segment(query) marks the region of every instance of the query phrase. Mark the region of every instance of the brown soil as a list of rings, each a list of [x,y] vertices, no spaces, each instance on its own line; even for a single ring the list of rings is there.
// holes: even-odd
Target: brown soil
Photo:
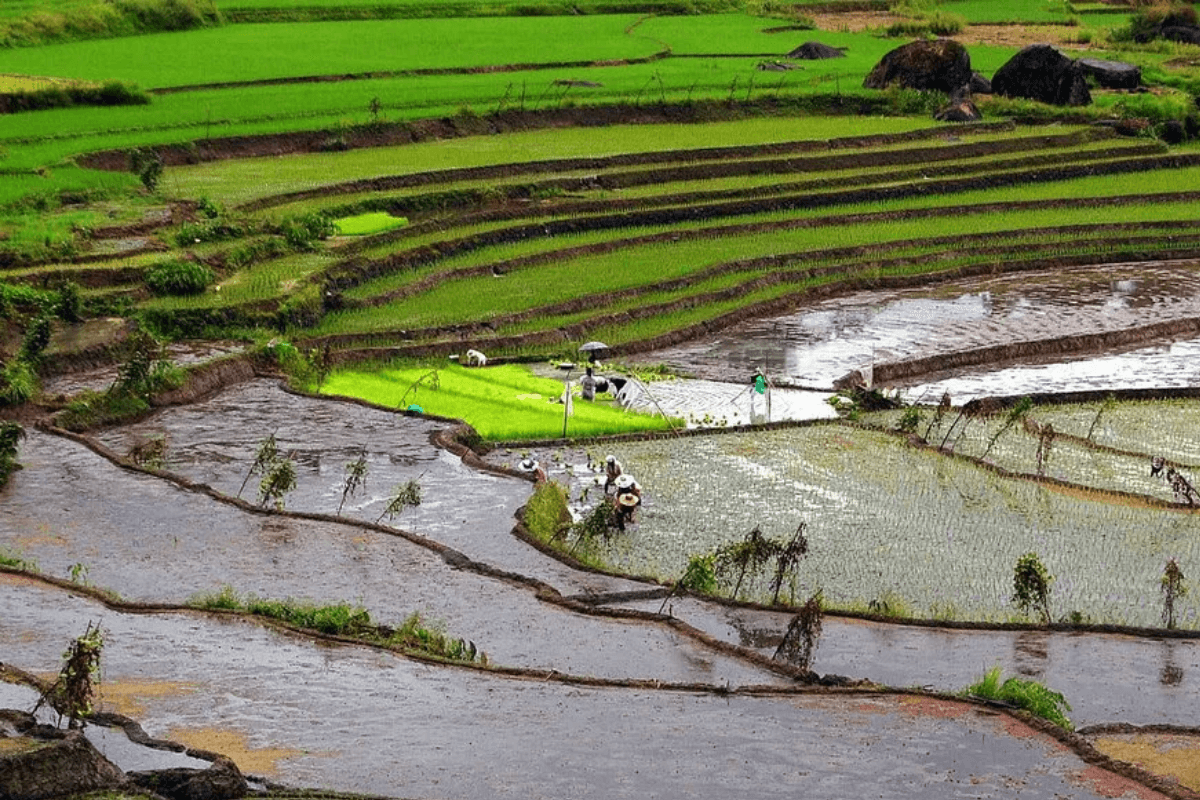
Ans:
[[[1082,771],[1078,776],[1080,783],[1105,797],[1114,798],[1136,798],[1140,800],[1155,800],[1163,795],[1135,781],[1099,767],[1091,766]]]
[[[1200,792],[1200,737],[1168,734],[1137,734],[1130,737],[1101,737],[1094,742],[1096,748],[1110,757],[1136,765],[1156,775],[1177,779],[1182,785]]]
[[[172,728],[168,735],[169,739],[180,742],[195,750],[219,753],[234,761],[244,774],[271,776],[278,774],[278,761],[303,755],[333,756],[337,753],[313,754],[298,750],[278,748],[257,748],[250,744],[245,734],[233,730],[213,728],[190,729],[186,728]]]
[[[951,38],[964,44],[983,44],[1018,48],[1037,43],[1048,43],[1078,49],[1087,49],[1089,45],[1071,43],[1071,39],[1078,34],[1079,27],[1063,25],[972,24]],[[819,30],[858,32],[883,29],[901,21],[905,18],[880,11],[856,11],[851,12],[809,14]],[[897,39],[897,47],[904,41]]]
[[[123,681],[103,681],[100,686],[99,697],[101,710],[129,716],[142,716],[145,712],[145,699],[176,696],[195,691],[196,684],[166,681],[132,680]]]

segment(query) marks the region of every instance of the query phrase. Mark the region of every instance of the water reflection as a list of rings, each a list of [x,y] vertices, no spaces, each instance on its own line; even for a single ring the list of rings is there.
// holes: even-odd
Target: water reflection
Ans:
[[[1048,659],[1048,641],[1047,634],[1042,631],[1023,631],[1015,637],[1013,644],[1013,658],[1016,671],[1023,676],[1036,679],[1042,679],[1045,671]]]
[[[1160,682],[1165,686],[1175,687],[1181,684],[1185,676],[1184,670],[1177,664],[1175,650],[1176,642],[1168,640],[1163,642],[1164,649],[1162,670],[1160,676]]]

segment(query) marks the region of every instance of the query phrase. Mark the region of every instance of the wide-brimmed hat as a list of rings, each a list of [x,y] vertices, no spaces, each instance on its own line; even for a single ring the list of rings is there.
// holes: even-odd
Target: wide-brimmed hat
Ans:
[[[617,460],[616,459],[614,455],[608,455],[605,459],[607,463],[613,463]]]
[[[538,462],[531,458],[523,459],[518,466],[521,471],[528,472],[535,472],[540,466]]]
[[[634,477],[626,473],[617,477],[614,483],[617,488],[623,489],[632,487],[635,483]]]
[[[634,507],[640,502],[639,498],[633,494],[623,494],[618,496],[617,502],[621,505],[628,507]]]

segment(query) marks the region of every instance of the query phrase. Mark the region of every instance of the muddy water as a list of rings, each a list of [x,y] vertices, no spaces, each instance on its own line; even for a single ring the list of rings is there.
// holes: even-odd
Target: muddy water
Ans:
[[[829,387],[836,378],[874,362],[893,361],[1017,341],[1114,330],[1200,314],[1200,271],[1192,261],[1084,268],[953,282],[914,290],[863,292],[816,303],[794,314],[744,323],[705,340],[645,355],[645,362],[663,362],[700,377],[739,382],[758,365],[777,378],[803,386]],[[1144,365],[1138,360],[1139,377],[1159,386],[1154,373],[1161,370],[1164,381],[1181,368],[1175,359],[1158,359]],[[1103,373],[1088,380],[1103,382],[1104,388],[1126,384],[1121,370],[1097,368]]]
[[[1197,708],[1194,700],[1200,690],[1200,640],[1154,640],[1127,636],[1039,631],[977,631],[884,624],[827,615],[813,665],[815,671],[869,679],[896,687],[925,686],[954,693],[977,681],[991,667],[1000,666],[1004,675],[1035,679],[1064,694],[1072,706],[1071,720],[1078,726],[1110,723],[1195,725]],[[719,639],[755,649],[768,656],[773,655],[791,614],[743,609],[729,609],[692,600],[672,600],[672,613]],[[659,603],[627,603],[628,608],[657,611]]]
[[[151,477],[122,470],[73,442],[33,431],[20,450],[24,469],[15,474],[4,496],[5,513],[0,518],[0,545],[36,562],[40,571],[66,579],[79,563],[78,579],[115,591],[130,600],[183,603],[192,595],[230,585],[243,594],[362,604],[380,621],[395,625],[416,610],[457,636],[473,640],[498,664],[617,678],[624,677],[744,685],[779,681],[771,674],[709,651],[664,627],[579,616],[537,600],[532,589],[450,567],[438,554],[401,538],[348,526],[249,513]],[[504,536],[512,518],[498,521],[489,535]],[[527,483],[508,481],[527,493]],[[525,546],[510,538],[513,548]]]
[[[1113,776],[1089,771],[1076,755],[1006,719],[951,704],[886,697],[753,697],[575,687],[429,666],[361,648],[323,646],[247,624],[180,615],[118,615],[63,592],[0,581],[0,618],[7,620],[0,637],[7,653],[15,640],[22,643],[16,665],[35,670],[56,662],[64,640],[100,616],[109,632],[105,661],[108,680],[142,680],[165,676],[195,684],[195,691],[150,700],[143,725],[151,735],[217,725],[246,735],[251,748],[290,748],[303,754],[273,762],[272,777],[288,784],[416,797],[471,798],[780,797],[847,797],[847,775],[854,774],[855,795],[890,798],[1049,797],[1104,797],[1094,779]]]
[[[464,466],[459,458],[432,445],[429,436],[445,424],[367,408],[353,403],[295,396],[280,390],[276,382],[263,380],[240,384],[203,403],[163,410],[141,424],[104,433],[100,439],[122,454],[139,441],[166,434],[167,442],[166,469],[232,496],[237,495],[261,441],[274,432],[281,452],[294,454],[298,478],[296,489],[285,498],[290,510],[335,514],[340,502],[347,464],[356,460],[365,449],[369,467],[364,491],[346,502],[342,515],[372,522],[380,517],[395,486],[415,478],[424,490],[421,506],[406,509],[389,524],[426,536],[498,568],[546,581],[567,594],[588,590],[610,591],[615,584],[570,570],[512,538],[513,513],[527,501],[532,489],[530,482],[487,474]],[[256,479],[249,481],[241,495],[253,503],[257,498]]]

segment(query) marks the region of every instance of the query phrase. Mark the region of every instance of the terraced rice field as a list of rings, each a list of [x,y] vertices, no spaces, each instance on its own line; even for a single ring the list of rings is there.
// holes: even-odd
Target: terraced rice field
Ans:
[[[1034,31],[1143,67],[1146,93],[1096,89],[1094,105],[1072,110],[979,95],[983,123],[934,123],[942,93],[863,89],[863,76],[902,40],[884,35],[889,24],[927,25],[933,10],[877,4],[826,23],[827,9],[622,0],[611,3],[239,0],[172,4],[186,19],[147,22],[126,4],[60,0],[0,8],[0,70],[28,86],[42,80],[130,81],[151,93],[149,104],[60,107],[0,116],[0,387],[15,397],[23,365],[34,401],[11,413],[32,422],[119,378],[113,346],[129,320],[229,360],[196,369],[172,406],[74,438],[38,430],[21,445],[27,466],[0,497],[0,555],[37,573],[0,581],[14,661],[43,672],[83,617],[106,612],[116,631],[112,663],[120,685],[189,684],[148,698],[147,717],[189,741],[216,741],[296,785],[408,796],[533,797],[845,795],[850,772],[865,795],[1187,794],[1099,758],[1088,737],[1026,746],[1015,718],[959,701],[853,683],[858,678],[956,691],[992,663],[1079,692],[1078,723],[1191,724],[1200,596],[1179,599],[1176,632],[1159,631],[1163,562],[1176,557],[1190,577],[1199,563],[1189,503],[1148,469],[1153,457],[1188,477],[1199,463],[1192,403],[1039,405],[1009,430],[1005,415],[919,409],[926,447],[895,433],[904,411],[783,429],[604,443],[648,489],[631,531],[567,554],[538,550],[514,522],[531,489],[511,467],[535,454],[581,510],[595,503],[595,453],[525,441],[482,461],[463,442],[557,437],[562,408],[545,402],[561,384],[506,386],[508,405],[481,410],[461,395],[431,412],[476,419],[477,432],[329,398],[292,395],[249,376],[289,369],[296,386],[407,406],[406,387],[473,347],[496,359],[579,361],[579,344],[598,339],[626,362],[788,312],[832,313],[824,303],[983,280],[1142,280],[1132,262],[1163,262],[1162,281],[1192,281],[1185,261],[1200,259],[1200,147],[1173,137],[1170,119],[1188,136],[1200,81],[1189,46],[1126,47],[1112,30],[1134,9],[950,0],[935,10],[963,21],[974,69],[991,76]],[[780,596],[798,602],[819,590],[834,609],[818,668],[846,694],[818,698],[791,685],[818,677],[773,657],[792,612],[675,594],[634,574],[676,581],[690,560],[759,527],[775,537],[805,523],[812,549]],[[417,610],[471,660],[422,661],[380,642],[315,646],[308,631],[261,631],[253,619],[225,620],[220,602],[255,595],[346,604],[396,626]],[[1124,637],[1032,626],[1011,604],[1013,561],[1034,549],[1056,577],[1053,621],[1141,626]],[[1182,288],[1105,318],[1098,304],[1059,327],[1099,339],[1162,323],[1168,339],[1193,322]],[[238,502],[255,449],[272,430],[295,463],[297,484],[275,509]],[[891,371],[910,384],[927,379],[950,346],[916,324]],[[1021,325],[996,318],[949,355],[976,369],[988,346],[1020,348]],[[665,425],[607,409],[608,419],[574,421],[569,437]],[[426,487],[425,499],[385,525],[389,489],[411,479]],[[150,271],[200,275],[190,292],[152,293]],[[786,54],[808,39],[845,49],[838,60],[802,62]],[[347,502],[339,487],[355,457],[371,475],[366,493]],[[767,574],[748,576],[740,600],[771,601]],[[161,436],[161,463],[148,470],[128,460]],[[536,401],[553,419],[531,433],[523,405]],[[723,367],[745,381],[750,341]],[[806,380],[850,360],[815,356]],[[99,394],[71,404],[81,415],[104,402]],[[576,555],[623,575],[579,570]],[[947,626],[896,628],[898,616]],[[57,313],[45,344],[39,317]],[[475,639],[496,661],[475,660]]]

